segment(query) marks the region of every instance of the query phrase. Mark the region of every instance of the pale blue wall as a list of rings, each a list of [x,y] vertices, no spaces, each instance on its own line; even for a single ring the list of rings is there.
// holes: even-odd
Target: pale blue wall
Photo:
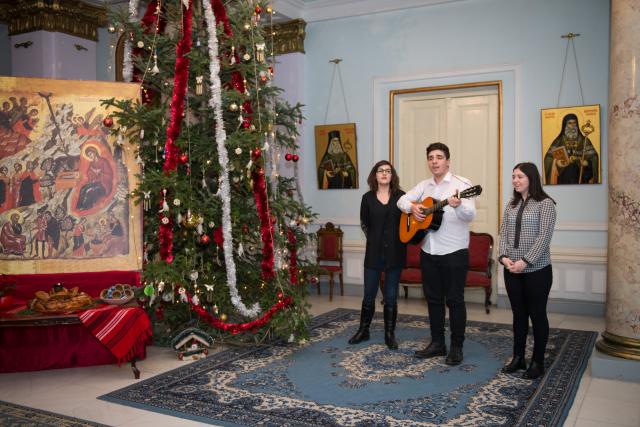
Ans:
[[[4,75],[7,76],[11,75],[11,53],[10,40],[8,36],[8,27],[4,24],[0,24],[0,75]]]
[[[511,168],[515,162],[529,160],[541,166],[540,129],[540,109],[556,106],[566,42],[559,36],[568,32],[581,33],[575,43],[586,104],[600,104],[602,109],[602,166],[603,184],[595,186],[556,186],[545,188],[558,202],[558,224],[586,223],[585,229],[607,225],[607,119],[610,5],[608,0],[467,0],[453,3],[364,16],[309,23],[305,43],[305,132],[303,164],[306,178],[305,198],[323,218],[348,218],[353,225],[344,227],[347,239],[362,239],[357,222],[361,195],[366,191],[366,177],[374,161],[374,152],[386,158],[388,137],[378,138],[380,147],[372,147],[374,127],[388,129],[387,116],[383,115],[377,124],[373,119],[374,80],[407,76],[427,76],[423,83],[434,85],[498,79],[504,80],[504,104],[502,198],[507,201],[511,190],[510,184]],[[318,191],[315,185],[315,150],[312,136],[314,125],[323,124],[332,67],[328,60],[342,57],[341,66],[351,119],[357,123],[360,190]],[[563,247],[606,247],[606,231],[560,231],[556,232],[553,245]],[[573,57],[569,62],[560,104],[567,106],[581,104]],[[336,84],[332,95],[333,113],[329,113],[328,124],[346,121],[340,94]],[[494,70],[480,77],[463,75],[478,69]],[[386,95],[375,101],[383,104],[376,107],[386,111],[388,99]],[[388,89],[404,87],[402,83],[388,85]],[[444,74],[438,78],[427,77],[436,74]]]

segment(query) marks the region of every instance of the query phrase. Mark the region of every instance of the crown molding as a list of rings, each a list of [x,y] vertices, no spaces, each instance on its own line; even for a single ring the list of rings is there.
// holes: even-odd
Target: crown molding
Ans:
[[[292,18],[301,18],[308,22],[312,22],[372,14],[419,7],[430,6],[468,0],[395,0],[391,1],[387,0],[315,0],[311,1],[293,0],[275,0],[274,7],[276,11]]]
[[[106,8],[91,5],[79,0],[53,0],[46,2],[39,0],[23,0],[19,1],[9,0],[0,0],[0,21],[8,23],[9,36],[43,30],[47,31],[65,33],[74,36],[94,41],[98,39],[97,29],[107,23]]]

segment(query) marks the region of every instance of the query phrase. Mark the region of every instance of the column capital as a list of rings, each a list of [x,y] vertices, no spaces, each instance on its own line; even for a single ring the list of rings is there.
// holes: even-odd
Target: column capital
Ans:
[[[41,30],[64,33],[97,42],[98,34],[97,29],[107,23],[106,9],[103,7],[91,5],[78,0],[23,0],[19,1],[11,0],[0,0],[0,22],[8,23],[9,36]]]
[[[294,20],[276,24],[273,25],[274,41],[274,51],[275,55],[279,55],[296,52],[305,53],[304,48],[305,31],[306,23],[303,19],[296,19]],[[265,26],[265,36],[268,37],[269,26]]]

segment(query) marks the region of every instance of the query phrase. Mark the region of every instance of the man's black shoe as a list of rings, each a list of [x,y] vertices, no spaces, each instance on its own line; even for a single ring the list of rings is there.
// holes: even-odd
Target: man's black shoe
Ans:
[[[540,363],[533,361],[532,361],[528,369],[524,372],[523,377],[525,379],[532,379],[530,380],[536,379],[544,375],[545,370],[544,369],[544,365]]]
[[[513,356],[512,360],[506,365],[502,368],[502,372],[505,373],[513,373],[517,371],[517,370],[526,369],[526,364],[525,360],[523,356]]]
[[[445,364],[452,366],[455,366],[460,364],[463,360],[463,356],[462,347],[452,346],[445,360]]]
[[[447,352],[447,349],[445,344],[441,342],[434,342],[432,341],[427,347],[421,350],[415,351],[414,355],[418,358],[430,358],[440,356],[445,356]]]

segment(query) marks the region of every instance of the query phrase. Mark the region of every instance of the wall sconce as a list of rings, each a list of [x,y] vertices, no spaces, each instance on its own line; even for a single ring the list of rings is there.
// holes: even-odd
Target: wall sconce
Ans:
[[[14,44],[14,48],[19,48],[24,47],[22,48],[28,49],[34,43],[31,41],[24,41],[26,42],[18,43]]]

